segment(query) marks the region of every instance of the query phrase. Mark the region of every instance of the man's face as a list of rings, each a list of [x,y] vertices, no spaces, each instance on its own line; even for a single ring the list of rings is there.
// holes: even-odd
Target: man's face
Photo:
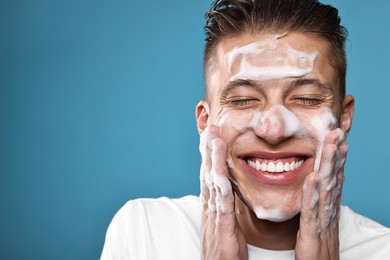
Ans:
[[[329,63],[329,53],[326,41],[295,32],[290,32],[282,35],[263,34],[257,35],[245,34],[238,37],[225,39],[217,47],[206,81],[208,92],[207,123],[219,126],[221,136],[228,146],[228,163],[230,179],[241,199],[254,211],[258,218],[279,221],[290,219],[300,211],[302,187],[306,176],[314,170],[318,170],[323,142],[326,134],[337,127],[342,127],[344,131],[348,131],[351,124],[342,124],[343,107],[339,94],[339,82],[337,71]]]

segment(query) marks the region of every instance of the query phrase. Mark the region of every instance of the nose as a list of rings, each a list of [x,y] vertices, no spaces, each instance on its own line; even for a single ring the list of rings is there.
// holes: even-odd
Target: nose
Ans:
[[[267,142],[274,145],[279,143],[285,139],[289,138],[293,136],[298,133],[301,128],[300,122],[296,115],[283,106],[274,106],[265,112],[257,114],[254,118],[252,124],[255,134],[263,139]]]

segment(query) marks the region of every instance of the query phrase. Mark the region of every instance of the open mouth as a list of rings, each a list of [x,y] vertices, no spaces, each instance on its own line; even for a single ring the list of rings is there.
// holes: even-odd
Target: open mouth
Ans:
[[[246,163],[252,168],[258,171],[266,172],[271,173],[281,173],[286,172],[293,171],[297,169],[303,164],[306,159],[307,158],[301,157],[295,157],[287,158],[272,160],[253,157],[247,157],[249,158],[245,158]]]

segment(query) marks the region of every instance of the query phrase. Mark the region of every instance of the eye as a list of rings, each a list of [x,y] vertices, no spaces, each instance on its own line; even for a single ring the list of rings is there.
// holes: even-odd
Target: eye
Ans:
[[[313,106],[321,104],[323,100],[320,98],[314,98],[304,97],[300,97],[298,98],[294,98],[293,100],[298,103],[303,104],[301,105]]]
[[[250,98],[242,98],[238,99],[232,99],[228,101],[229,104],[233,106],[245,106],[253,103],[257,100],[256,99]]]

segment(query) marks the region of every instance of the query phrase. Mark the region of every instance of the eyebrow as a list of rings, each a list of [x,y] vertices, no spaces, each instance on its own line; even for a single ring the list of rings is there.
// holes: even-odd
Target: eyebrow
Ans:
[[[229,92],[233,91],[235,89],[240,87],[253,88],[257,88],[262,85],[252,80],[249,80],[240,79],[229,82],[221,91],[220,90],[219,96],[223,97],[227,96]]]
[[[318,79],[313,78],[309,78],[307,79],[300,79],[294,80],[286,84],[288,89],[304,86],[309,85],[313,85],[318,87],[326,91],[332,91],[332,85],[328,83],[324,83],[322,82]]]
[[[304,86],[311,85],[317,86],[325,91],[332,91],[332,85],[328,83],[324,83],[319,80],[320,79],[310,78],[302,78],[304,79],[300,79],[294,80],[286,84],[285,86],[287,89],[291,89]],[[229,94],[228,93],[239,87],[252,88],[256,89],[262,86],[262,84],[258,82],[251,80],[238,79],[228,83],[225,88],[222,89],[219,94],[220,97],[225,97]]]

